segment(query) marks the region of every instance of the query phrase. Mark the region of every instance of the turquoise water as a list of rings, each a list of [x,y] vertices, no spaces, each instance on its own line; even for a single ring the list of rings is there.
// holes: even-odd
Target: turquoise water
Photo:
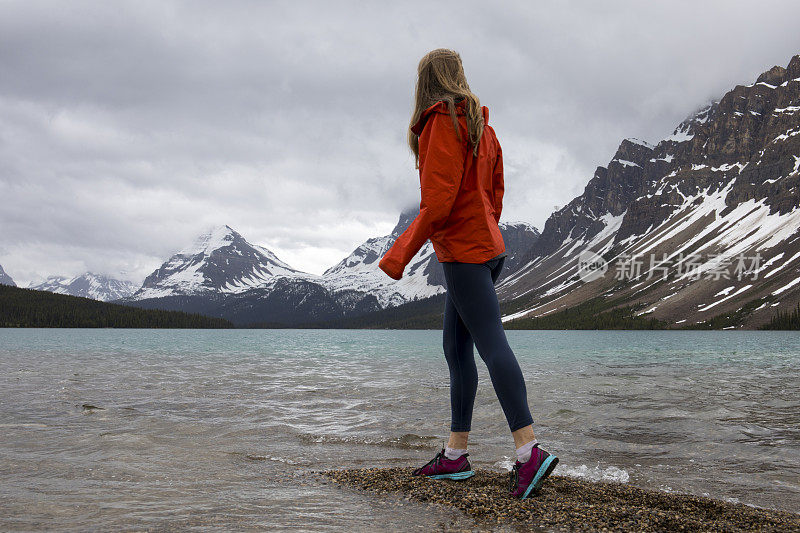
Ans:
[[[441,331],[307,330],[5,330],[0,330],[0,477],[0,529],[194,528],[367,529],[417,526],[424,529],[468,522],[454,513],[436,514],[320,483],[308,472],[328,468],[424,464],[442,444],[449,426],[448,374],[441,350]],[[628,483],[668,491],[682,491],[766,507],[800,511],[800,336],[796,332],[686,331],[508,331],[508,337],[525,375],[537,439],[562,460],[555,473]],[[514,448],[484,365],[479,361],[480,382],[469,447],[476,468],[510,469]]]

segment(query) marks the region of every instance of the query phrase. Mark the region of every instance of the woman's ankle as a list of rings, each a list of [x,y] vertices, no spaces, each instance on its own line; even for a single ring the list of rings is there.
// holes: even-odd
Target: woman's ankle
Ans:
[[[514,440],[515,448],[519,448],[524,445],[536,440],[532,427],[532,424],[529,424],[512,432],[512,436]]]
[[[453,449],[462,449],[466,451],[468,444],[469,431],[457,432],[451,431],[446,447]]]

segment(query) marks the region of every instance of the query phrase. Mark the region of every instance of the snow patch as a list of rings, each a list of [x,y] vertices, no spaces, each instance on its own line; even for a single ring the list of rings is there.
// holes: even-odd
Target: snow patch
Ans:
[[[773,295],[777,295],[782,293],[800,283],[800,277],[796,278],[786,285],[782,287],[771,293]]]
[[[800,106],[788,106],[784,108],[776,108],[773,112],[773,113],[778,114],[793,114],[799,111],[800,111]]]
[[[688,127],[683,130],[677,130],[671,135],[663,140],[669,142],[681,143],[689,141],[694,138],[694,134],[688,134]]]
[[[633,167],[637,167],[641,168],[640,165],[630,161],[621,159],[614,159],[610,162],[615,162],[623,166],[624,167],[632,166]]]
[[[719,171],[726,172],[735,168],[739,169],[738,173],[740,174],[742,170],[746,167],[748,163],[743,164],[736,162],[738,163],[725,163],[718,167],[711,167],[711,171],[717,172]],[[701,165],[704,167],[706,165]]]
[[[650,149],[654,149],[654,146],[647,142],[639,139],[638,138],[634,138],[630,137],[632,138],[627,138],[626,140],[634,144],[640,145],[646,147]]]
[[[800,128],[796,129],[791,129],[773,139],[772,143],[776,143],[784,141],[799,134],[800,134]]]
[[[656,158],[650,159],[650,162],[664,161],[665,162],[670,163],[674,160],[674,156],[672,154],[668,154],[661,158]]]
[[[736,286],[732,285],[720,291],[713,296],[718,296],[722,295],[723,296],[729,294],[735,287]]]
[[[754,285],[748,284],[739,289],[739,290],[728,296],[717,301],[702,307],[697,310],[701,312],[708,310],[725,301],[733,297],[742,293]]]

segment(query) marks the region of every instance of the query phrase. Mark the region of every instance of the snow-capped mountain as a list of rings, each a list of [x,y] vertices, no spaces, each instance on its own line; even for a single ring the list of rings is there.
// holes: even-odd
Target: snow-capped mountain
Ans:
[[[0,284],[13,286],[15,287],[16,285],[12,278],[4,271],[1,265],[0,266]]]
[[[508,255],[505,260],[503,269],[498,278],[497,283],[516,272],[517,269],[523,265],[523,261],[533,246],[540,236],[540,231],[530,223],[525,221],[514,221],[506,222],[500,221],[499,226],[501,231]]]
[[[399,236],[406,230],[420,211],[416,208],[401,213],[397,224],[390,234],[369,239],[358,247],[347,257],[323,273],[322,282],[335,296],[350,290],[350,297],[356,299],[360,296],[373,295],[382,308],[393,307],[407,302],[426,298],[446,292],[442,268],[438,261],[431,243],[427,241],[406,267],[403,276],[400,280],[392,280],[377,266],[381,258]],[[503,222],[499,225],[509,254],[500,278],[515,270],[521,257],[533,244],[540,234],[537,229],[527,222],[519,222],[507,223]]]
[[[226,318],[238,325],[260,324],[291,325],[307,322],[340,318],[349,313],[365,312],[378,308],[374,297],[362,295],[343,307],[339,300],[347,300],[349,293],[344,290],[335,298],[321,283],[321,276],[303,272],[278,259],[274,253],[263,247],[249,243],[243,236],[228,226],[217,226],[201,234],[194,243],[171,257],[159,268],[147,277],[139,290],[124,302],[138,307],[197,312],[211,316]]]
[[[36,284],[30,284],[28,288],[56,293],[89,298],[102,301],[110,301],[131,296],[138,286],[129,281],[120,280],[88,272],[78,276],[70,278],[59,276],[48,277],[44,282]]]
[[[315,281],[319,276],[305,273],[291,267],[266,248],[252,244],[227,225],[212,228],[202,234],[189,246],[178,252],[146,278],[141,288],[132,296],[132,300],[140,300],[178,296],[206,294],[238,294],[257,288],[268,288],[278,279],[283,277]]]
[[[337,264],[324,272],[322,277],[324,285],[335,294],[346,290],[355,291],[355,296],[373,294],[381,307],[390,307],[413,300],[429,297],[441,292],[444,282],[440,270],[436,268],[436,260],[431,243],[427,242],[407,266],[401,280],[393,280],[378,268],[378,262],[394,241],[411,223],[416,215],[413,211],[401,212],[398,223],[390,234],[369,239],[359,246],[349,255]]]
[[[540,236],[518,271],[498,284],[498,296],[505,302],[506,320],[545,315],[601,296],[615,305],[633,305],[642,310],[638,313],[679,325],[705,322],[715,316],[736,317],[736,324],[752,327],[767,322],[777,309],[786,311],[800,301],[800,56],[794,56],[787,68],[775,67],[759,76],[755,83],[738,87],[686,118],[670,136],[653,145],[633,139],[624,140],[607,167],[598,167],[582,194],[549,217]],[[577,260],[589,252],[603,258],[606,270],[595,279],[584,276]]]
[[[582,194],[549,216],[541,235],[527,223],[504,223],[501,227],[509,256],[497,289],[506,322],[549,314],[597,299],[613,306],[632,306],[637,314],[680,326],[730,318],[735,324],[753,328],[768,321],[777,310],[788,311],[800,301],[800,56],[795,56],[786,68],[776,67],[763,74],[751,85],[739,86],[686,118],[670,136],[653,145],[636,139],[624,139],[606,167],[598,167]],[[218,228],[169,260],[147,279],[134,304],[202,313],[227,318],[238,324],[298,325],[354,318],[359,323],[374,311],[378,327],[382,320],[401,325],[405,313],[432,317],[427,323],[435,323],[445,282],[430,242],[409,263],[401,280],[391,280],[377,266],[380,258],[417,215],[414,209],[403,213],[391,234],[369,239],[320,277],[301,272],[280,261],[267,250],[250,244],[228,227]],[[580,261],[588,254],[601,269],[587,277]]]
[[[270,250],[250,243],[241,235],[228,226],[218,226],[204,233],[191,245],[171,257],[162,266],[147,277],[141,288],[123,302],[142,307],[196,312],[228,319],[239,325],[270,323],[288,325],[351,317],[439,294],[445,291],[442,270],[431,245],[427,243],[406,269],[403,279],[394,281],[376,266],[380,258],[397,237],[408,227],[417,213],[405,212],[391,234],[367,240],[346,258],[320,276],[300,271],[280,260]],[[538,236],[538,231],[528,223],[501,224],[501,230],[507,243],[509,271],[517,265],[524,249],[529,248]]]

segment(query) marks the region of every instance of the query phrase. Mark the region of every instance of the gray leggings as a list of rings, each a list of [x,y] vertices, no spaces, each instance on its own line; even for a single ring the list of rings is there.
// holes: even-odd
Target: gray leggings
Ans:
[[[533,423],[527,400],[527,393],[524,378],[516,358],[507,341],[501,318],[498,300],[494,285],[503,267],[505,256],[481,263],[442,262],[447,289],[443,326],[443,347],[450,374],[451,418],[451,431],[456,432],[470,431],[473,408],[477,390],[478,376],[473,351],[473,342],[487,367],[496,393],[511,431],[515,431]]]

